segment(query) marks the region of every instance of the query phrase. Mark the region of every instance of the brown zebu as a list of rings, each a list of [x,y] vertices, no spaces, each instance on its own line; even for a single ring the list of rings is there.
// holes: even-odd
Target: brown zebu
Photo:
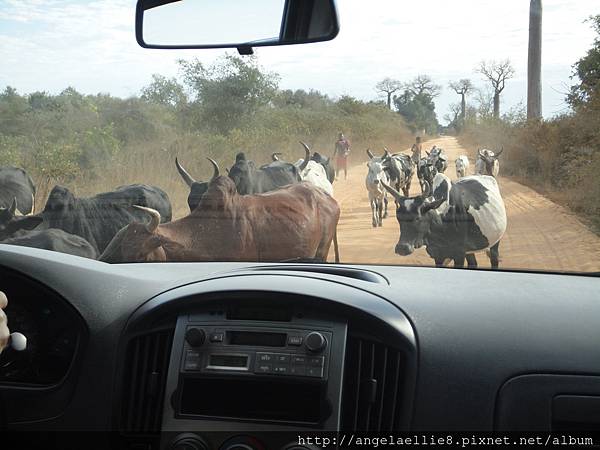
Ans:
[[[267,193],[252,195],[238,195],[234,181],[227,177],[219,176],[212,180],[198,207],[186,217],[167,224],[160,224],[160,214],[149,208],[142,208],[152,217],[151,224],[132,223],[120,230],[99,259],[108,262],[178,261],[289,261],[306,259],[325,261],[335,235],[340,212],[337,202],[323,191],[306,182],[292,185]],[[336,262],[338,257],[336,241]]]

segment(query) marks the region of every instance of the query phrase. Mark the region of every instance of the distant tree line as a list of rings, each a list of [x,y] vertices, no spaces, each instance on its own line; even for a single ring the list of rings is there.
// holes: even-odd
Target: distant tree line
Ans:
[[[205,167],[205,156],[213,157],[225,165],[231,163],[237,152],[244,151],[261,163],[267,161],[273,151],[283,151],[286,158],[294,161],[304,153],[297,141],[302,140],[327,155],[332,153],[334,141],[340,131],[346,133],[355,145],[400,147],[409,143],[410,133],[401,117],[390,111],[381,101],[365,102],[349,96],[334,98],[314,90],[286,90],[279,88],[279,75],[263,69],[255,58],[244,58],[228,54],[209,66],[196,59],[178,61],[179,73],[175,78],[155,73],[138,95],[123,99],[107,94],[86,95],[69,86],[57,95],[46,92],[19,93],[10,85],[0,89],[0,165],[12,164],[27,168],[42,185],[61,183],[80,186],[84,191],[93,191],[119,183],[153,180],[158,184],[169,183],[171,174],[178,184],[176,173],[166,169],[176,155],[184,156],[189,167],[200,177],[211,170]]]

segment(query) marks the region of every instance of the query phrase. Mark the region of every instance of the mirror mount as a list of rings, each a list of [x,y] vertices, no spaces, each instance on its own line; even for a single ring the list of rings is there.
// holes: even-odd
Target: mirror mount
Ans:
[[[243,56],[249,56],[254,54],[254,51],[252,46],[246,45],[241,45],[237,47],[237,49],[238,53]]]
[[[203,49],[236,48],[241,55],[251,55],[255,47],[286,45],[327,41],[335,38],[339,32],[339,22],[335,0],[281,0],[284,5],[280,23],[271,23],[270,26],[279,30],[278,37],[266,38],[262,36],[240,42],[220,43],[198,42],[186,43],[172,42],[167,34],[168,43],[154,42],[148,42],[146,33],[152,26],[145,26],[145,14],[152,9],[153,15],[161,17],[156,12],[160,7],[167,6],[165,15],[170,22],[164,21],[164,27],[159,27],[160,31],[159,36],[164,36],[165,30],[168,26],[180,27],[179,17],[173,18],[168,6],[182,5],[187,1],[187,5],[196,0],[137,0],[136,11],[136,39],[139,45],[144,48],[169,49]],[[204,9],[198,18],[218,27],[222,30],[228,30],[237,31],[235,25],[230,24],[229,17],[239,16],[243,17],[243,12],[238,9],[231,10],[231,14],[226,10],[217,11],[221,20],[209,15],[215,11],[208,8]],[[224,9],[227,5],[227,0],[221,0],[215,4]],[[249,2],[244,7],[253,8],[251,0]],[[157,20],[151,22],[156,28]],[[202,25],[198,25],[196,29],[202,29]],[[248,10],[255,15],[255,10]],[[182,15],[181,19],[187,18]]]

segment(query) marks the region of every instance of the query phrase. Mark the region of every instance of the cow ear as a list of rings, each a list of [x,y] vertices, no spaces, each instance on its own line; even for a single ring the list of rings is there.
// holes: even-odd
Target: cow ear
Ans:
[[[40,216],[19,216],[11,220],[7,226],[6,229],[7,232],[12,234],[20,230],[31,230],[35,228],[43,222],[43,218]]]

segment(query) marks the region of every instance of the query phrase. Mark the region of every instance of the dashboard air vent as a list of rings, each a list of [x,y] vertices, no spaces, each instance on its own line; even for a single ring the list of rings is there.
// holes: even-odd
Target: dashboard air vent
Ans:
[[[347,342],[342,403],[342,431],[359,431],[380,432],[400,430],[400,425],[403,359],[400,352],[374,340],[350,334]]]
[[[121,416],[121,430],[125,435],[153,434],[160,431],[162,415],[162,407],[173,335],[173,329],[157,331],[133,338],[129,343],[125,362],[126,366],[124,373]]]

